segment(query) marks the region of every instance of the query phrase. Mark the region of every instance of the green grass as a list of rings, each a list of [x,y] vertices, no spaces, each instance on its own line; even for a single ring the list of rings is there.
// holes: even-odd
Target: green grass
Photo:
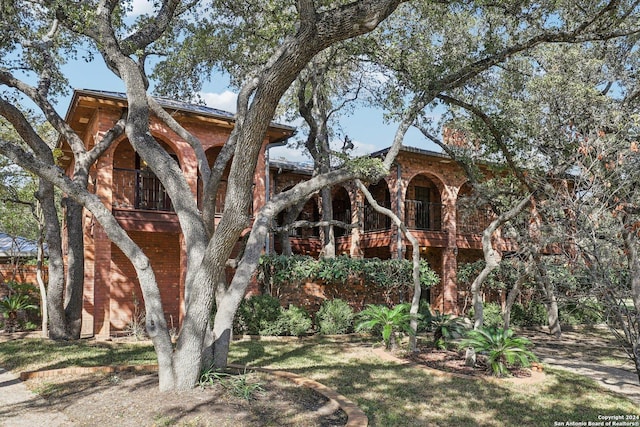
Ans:
[[[113,343],[89,341],[85,340],[73,342],[58,342],[37,338],[24,338],[0,343],[0,366],[6,369],[18,372],[37,370],[63,368],[73,366],[84,367],[99,366],[156,364],[157,360],[153,347],[149,344],[133,343]]]
[[[552,426],[556,422],[579,421],[598,421],[598,415],[640,415],[640,410],[631,402],[613,393],[604,390],[591,380],[559,370],[547,370],[546,381],[536,384],[517,384],[506,381],[497,383],[481,380],[472,380],[435,376],[418,368],[382,361],[371,352],[366,343],[359,344],[347,341],[316,337],[296,340],[253,340],[233,342],[229,362],[287,370],[316,380],[336,390],[359,405],[367,414],[372,426],[422,426],[426,425],[459,426],[502,426],[507,425],[530,426]],[[24,339],[0,343],[0,366],[15,371],[73,366],[85,366],[156,363],[151,346],[139,344],[115,344],[88,342],[59,343],[38,339]]]

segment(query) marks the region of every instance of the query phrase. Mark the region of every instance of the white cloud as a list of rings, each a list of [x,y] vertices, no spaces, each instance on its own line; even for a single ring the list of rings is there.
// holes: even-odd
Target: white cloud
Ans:
[[[207,106],[234,113],[236,112],[236,108],[237,94],[232,92],[228,90],[223,91],[225,92],[220,93],[204,92],[200,93],[200,95],[204,101]]]
[[[132,5],[132,11],[127,16],[133,17],[154,12],[155,8],[152,0],[133,0]]]

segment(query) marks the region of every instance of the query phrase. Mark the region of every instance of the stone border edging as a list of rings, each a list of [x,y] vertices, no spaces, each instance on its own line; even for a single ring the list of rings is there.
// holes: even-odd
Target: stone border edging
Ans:
[[[368,418],[364,412],[353,402],[334,390],[316,381],[290,372],[235,364],[230,364],[227,366],[236,369],[245,369],[263,372],[281,378],[288,380],[298,385],[312,389],[338,404],[341,409],[347,414],[347,422],[344,427],[368,427]],[[47,378],[65,374],[74,374],[78,375],[96,373],[137,372],[154,372],[158,370],[158,365],[123,365],[117,366],[75,367],[54,369],[41,371],[29,371],[21,372],[19,376],[22,381],[37,378]]]
[[[347,415],[347,422],[344,427],[368,427],[368,418],[364,412],[353,402],[334,390],[316,381],[287,371],[273,370],[266,368],[252,367],[244,365],[230,364],[227,366],[237,369],[248,369],[263,372],[274,375],[278,377],[283,378],[302,386],[313,389],[327,398],[336,402]]]

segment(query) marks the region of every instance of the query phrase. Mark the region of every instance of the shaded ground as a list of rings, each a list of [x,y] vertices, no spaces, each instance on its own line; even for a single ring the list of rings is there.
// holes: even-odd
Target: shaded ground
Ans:
[[[219,384],[204,388],[198,388],[179,394],[158,391],[158,379],[156,374],[123,373],[103,375],[90,375],[29,380],[26,385],[45,399],[50,409],[64,413],[73,425],[82,426],[108,425],[129,426],[165,426],[172,425],[195,426],[279,426],[283,425],[300,426],[340,426],[346,423],[346,414],[340,410],[337,404],[312,390],[266,374],[253,372],[245,374],[246,382],[226,380],[227,386]],[[251,399],[245,399],[240,396],[251,391]]]
[[[193,426],[240,426],[297,425],[304,426],[327,425],[344,425],[347,416],[341,411],[337,411],[334,403],[313,391],[282,379],[272,378],[265,374],[253,374],[247,379],[250,384],[259,383],[266,391],[257,394],[254,400],[246,401],[233,395],[228,389],[218,386],[208,389],[195,389],[185,395],[178,396],[170,393],[160,393],[157,389],[157,377],[153,375],[135,375],[128,373],[30,380],[26,384],[45,398],[32,398],[24,403],[7,403],[3,396],[11,387],[13,380],[0,380],[0,425],[7,426],[60,425],[80,425],[163,426],[170,425]],[[528,336],[536,345],[534,351],[546,365],[563,367],[596,379],[600,384],[626,395],[640,405],[640,387],[630,364],[606,330],[565,331],[562,340],[557,341],[541,330],[520,331],[520,335]],[[339,347],[343,354],[354,352],[354,356],[370,352],[370,348],[354,342],[345,336],[345,343]],[[40,416],[42,423],[35,422],[32,418]]]

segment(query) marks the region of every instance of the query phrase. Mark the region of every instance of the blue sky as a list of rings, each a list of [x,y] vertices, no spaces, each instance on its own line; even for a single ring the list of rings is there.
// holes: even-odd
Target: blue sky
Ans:
[[[369,107],[358,107],[351,116],[341,118],[341,126],[345,132],[354,143],[355,149],[353,154],[362,155],[388,147],[392,142],[398,123],[385,123],[382,110]],[[117,91],[124,91],[124,86],[121,80],[113,75],[106,67],[100,57],[96,57],[92,63],[88,63],[81,59],[67,64],[64,68],[65,73],[68,77],[72,88],[77,89],[91,89]],[[223,76],[215,76],[215,81],[207,85],[200,95],[209,106],[235,113],[236,94],[228,87],[228,80]],[[416,130],[412,128],[407,134],[404,141],[404,145],[437,151],[441,151],[436,145],[428,141]],[[288,160],[302,161],[309,160],[302,152],[294,152],[289,148],[284,147],[272,150],[271,154],[272,158],[284,158]],[[153,11],[153,6],[149,0],[133,0],[133,16]],[[70,100],[70,96],[58,99],[57,110],[64,115],[67,110]],[[338,150],[342,145],[340,140],[333,143]],[[300,123],[286,123],[297,127]]]

